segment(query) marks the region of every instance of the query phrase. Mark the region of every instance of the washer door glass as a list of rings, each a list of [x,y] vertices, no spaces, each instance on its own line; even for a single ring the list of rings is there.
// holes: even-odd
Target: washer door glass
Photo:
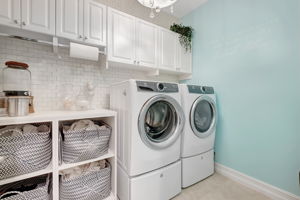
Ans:
[[[213,100],[211,98],[207,97],[201,98],[201,97],[195,101],[193,107],[192,106],[191,119],[191,125],[194,132],[198,137],[206,137],[212,133],[210,130],[211,129],[216,126],[215,125],[216,117],[215,104]]]
[[[154,103],[153,103],[147,111],[146,113],[145,122],[145,131],[146,135],[151,141],[156,142],[160,142],[164,141],[170,137],[174,132],[175,126],[176,128],[177,119],[177,115],[173,106],[169,103],[165,101],[158,101]]]
[[[141,110],[139,116],[138,125],[139,133],[143,142],[149,147],[155,149],[159,149],[166,148],[176,142],[182,131],[185,119],[182,109],[179,103],[173,98],[169,96],[165,95],[157,95],[148,100],[144,105]]]

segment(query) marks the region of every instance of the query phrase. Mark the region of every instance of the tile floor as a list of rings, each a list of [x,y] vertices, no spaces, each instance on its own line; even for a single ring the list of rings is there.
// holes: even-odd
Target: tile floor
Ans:
[[[212,176],[199,183],[192,186],[183,190],[181,194],[171,200],[271,200],[262,194],[250,189],[231,180],[217,173]]]

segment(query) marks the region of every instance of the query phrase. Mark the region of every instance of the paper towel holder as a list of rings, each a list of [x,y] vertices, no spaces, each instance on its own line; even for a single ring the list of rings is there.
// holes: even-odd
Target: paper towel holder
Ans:
[[[53,37],[53,43],[52,41],[53,48],[53,52],[56,53],[58,52],[58,47],[70,48],[70,45],[62,44],[61,45],[58,41],[58,38],[57,37]],[[106,54],[106,47],[104,47],[104,51],[100,51],[99,49],[99,54],[107,55]]]

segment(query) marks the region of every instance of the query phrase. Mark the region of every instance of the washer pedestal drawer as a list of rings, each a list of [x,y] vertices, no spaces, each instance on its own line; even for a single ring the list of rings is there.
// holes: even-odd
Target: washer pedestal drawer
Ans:
[[[186,158],[182,158],[182,187],[185,188],[198,182],[206,178],[214,173],[214,150],[212,150],[205,153],[190,157]]]
[[[118,185],[118,196],[120,200],[167,200],[172,198],[181,192],[181,161],[177,161],[179,162],[174,163],[162,168],[146,173],[136,177],[129,178],[126,174],[123,170],[119,169],[124,172],[118,173],[120,174],[119,179],[122,184]]]

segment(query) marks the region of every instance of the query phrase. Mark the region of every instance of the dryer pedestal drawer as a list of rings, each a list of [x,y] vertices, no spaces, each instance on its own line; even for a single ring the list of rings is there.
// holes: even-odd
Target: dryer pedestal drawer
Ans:
[[[120,174],[119,180],[121,184],[122,181],[122,187],[118,187],[118,195],[120,200],[167,200],[172,198],[181,192],[181,161],[178,162],[142,175],[136,177],[130,178],[126,175],[123,170],[119,169],[119,176]]]
[[[214,150],[211,150],[211,151],[191,157],[186,158],[182,158],[182,187],[185,188],[198,182],[206,178],[214,173]]]

